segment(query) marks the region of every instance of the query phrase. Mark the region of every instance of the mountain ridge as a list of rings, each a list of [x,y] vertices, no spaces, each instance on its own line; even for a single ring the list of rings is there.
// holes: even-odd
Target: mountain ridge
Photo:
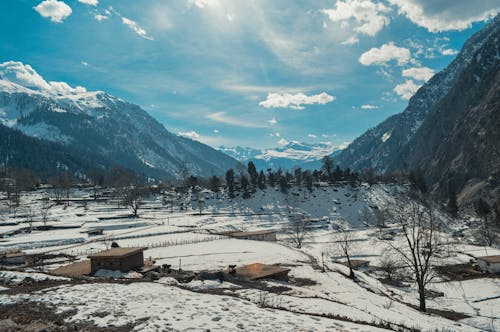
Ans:
[[[349,167],[356,171],[372,169],[380,173],[388,173],[421,169],[435,192],[443,194],[448,191],[448,182],[452,182],[461,191],[468,181],[479,175],[479,182],[486,181],[490,175],[485,174],[485,169],[480,175],[453,164],[460,153],[452,157],[451,155],[440,161],[436,151],[446,152],[446,148],[429,138],[438,137],[451,145],[456,144],[465,149],[464,142],[467,138],[457,134],[461,131],[468,132],[468,125],[463,122],[451,132],[458,140],[449,140],[447,134],[439,128],[448,127],[447,119],[437,115],[446,113],[448,117],[454,118],[459,112],[463,117],[470,110],[484,102],[482,93],[497,83],[497,78],[487,76],[488,72],[499,73],[499,56],[500,14],[466,41],[460,53],[445,69],[435,75],[410,98],[407,108],[401,113],[392,116],[360,136],[333,160],[342,167]],[[449,109],[451,95],[456,99],[466,103],[467,107]],[[498,116],[497,95],[490,102],[492,106],[492,115]],[[489,139],[493,139],[496,130],[483,125]],[[490,86],[483,86],[481,92],[476,88],[481,80],[488,81]],[[470,123],[479,122],[483,117],[477,112],[476,117],[469,119]],[[469,89],[475,89],[475,96],[470,96]],[[496,173],[495,169],[490,167],[489,172]],[[477,153],[473,150],[466,149],[470,153]],[[475,156],[479,163],[479,156]],[[464,81],[470,82],[464,85]],[[455,172],[449,172],[453,168]]]
[[[192,175],[201,176],[219,175],[237,164],[236,160],[202,143],[172,134],[162,125],[138,106],[101,91],[88,91],[81,87],[73,88],[63,82],[46,82],[31,66],[11,61],[0,65],[0,123],[19,130],[27,135],[41,139],[56,142],[83,150],[96,152],[106,159],[114,160],[118,164],[151,177],[180,179],[184,170],[188,170]]]

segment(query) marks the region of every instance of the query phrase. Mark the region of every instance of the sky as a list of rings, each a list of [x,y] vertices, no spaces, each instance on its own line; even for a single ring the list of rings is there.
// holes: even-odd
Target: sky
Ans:
[[[189,137],[213,146],[249,146],[257,148],[277,147],[291,141],[328,142],[336,146],[343,146],[388,117],[404,110],[411,95],[435,73],[441,70],[453,60],[467,38],[480,29],[500,10],[500,0],[331,0],[325,1],[217,0],[1,0],[0,5],[0,62],[17,61],[30,65],[47,81],[65,82],[72,86],[82,86],[89,90],[102,90],[142,107],[173,133]]]

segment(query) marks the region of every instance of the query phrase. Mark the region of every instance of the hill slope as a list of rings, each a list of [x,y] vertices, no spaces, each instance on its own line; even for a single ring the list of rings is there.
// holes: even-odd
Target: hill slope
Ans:
[[[357,171],[369,168],[382,172],[389,172],[421,168],[434,190],[443,193],[447,190],[450,180],[460,190],[468,181],[483,182],[492,177],[498,179],[498,170],[500,164],[498,130],[499,126],[498,80],[500,45],[500,16],[497,17],[468,40],[457,57],[449,66],[429,80],[410,100],[404,112],[391,117],[359,137],[334,160],[339,164]],[[498,180],[494,180],[492,186],[498,186]]]
[[[70,149],[96,154],[115,163],[152,177],[161,177],[180,178],[183,169],[187,169],[191,174],[205,176],[223,173],[227,168],[234,167],[237,162],[228,156],[201,143],[177,136],[169,132],[158,122],[138,106],[124,101],[101,91],[90,92],[81,87],[73,88],[63,82],[46,82],[31,66],[12,61],[0,64],[0,123],[18,129],[27,135],[50,141],[62,143]]]

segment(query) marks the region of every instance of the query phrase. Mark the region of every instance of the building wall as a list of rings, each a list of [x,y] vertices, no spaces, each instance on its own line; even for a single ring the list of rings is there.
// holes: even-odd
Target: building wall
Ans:
[[[107,258],[103,257],[91,259],[91,273],[95,273],[98,269],[119,270],[123,272],[127,272],[131,270],[138,269],[142,267],[144,263],[143,252],[139,252],[139,253],[125,257],[121,258]]]
[[[239,236],[236,238],[243,239],[251,240],[264,241],[276,241],[276,233],[266,233],[264,234],[260,234],[243,236]]]
[[[481,269],[482,270],[486,272],[493,273],[500,273],[500,263],[489,263],[482,260],[477,260],[478,264]]]

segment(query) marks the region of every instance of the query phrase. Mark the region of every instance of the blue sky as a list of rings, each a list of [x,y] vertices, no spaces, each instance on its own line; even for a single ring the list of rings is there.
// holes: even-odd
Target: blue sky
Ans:
[[[400,0],[286,1],[234,0],[141,0],[0,0],[0,62],[13,60],[29,64],[48,81],[65,81],[72,86],[83,86],[90,90],[102,90],[139,105],[175,133],[181,133],[211,145],[271,147],[293,140],[312,142],[331,142],[337,146],[348,142],[391,115],[403,111],[410,95],[432,75],[450,63],[467,38],[483,26],[500,8],[499,0]]]

